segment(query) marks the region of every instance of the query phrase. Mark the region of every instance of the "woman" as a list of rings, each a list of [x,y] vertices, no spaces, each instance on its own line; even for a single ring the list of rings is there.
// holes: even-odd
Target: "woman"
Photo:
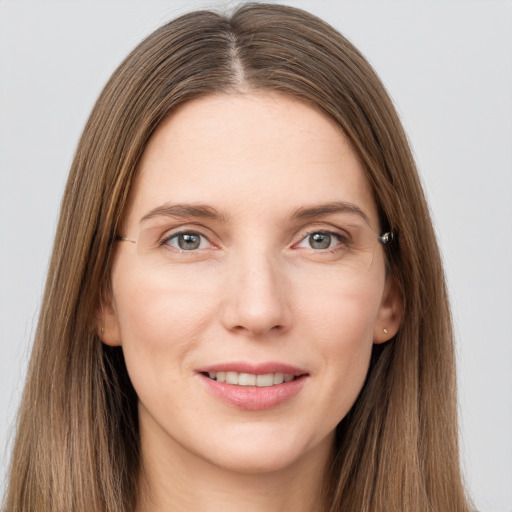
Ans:
[[[406,139],[390,100],[372,69],[354,47],[327,24],[302,11],[288,7],[256,4],[240,8],[228,19],[210,12],[190,13],[162,27],[140,44],[114,73],[95,106],[78,147],[65,193],[42,310],[18,423],[5,509],[20,510],[188,510],[277,510],[409,510],[468,511],[458,463],[453,343],[441,263],[425,200]]]

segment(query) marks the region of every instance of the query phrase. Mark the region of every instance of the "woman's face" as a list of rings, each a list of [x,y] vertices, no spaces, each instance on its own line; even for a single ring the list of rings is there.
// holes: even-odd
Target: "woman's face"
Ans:
[[[334,429],[353,404],[365,380],[373,342],[384,342],[396,332],[400,318],[400,295],[392,279],[386,278],[383,249],[377,242],[379,227],[376,205],[355,154],[336,125],[313,107],[283,95],[250,93],[238,95],[215,95],[184,104],[157,129],[144,153],[120,234],[130,240],[118,243],[113,265],[111,302],[104,307],[104,342],[122,346],[129,374],[138,395],[142,447],[159,454],[176,454],[237,471],[261,472],[282,469],[315,454],[324,459],[332,444]]]

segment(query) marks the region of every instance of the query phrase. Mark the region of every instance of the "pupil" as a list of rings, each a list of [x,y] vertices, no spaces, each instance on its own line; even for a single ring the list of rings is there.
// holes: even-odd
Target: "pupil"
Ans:
[[[181,249],[186,250],[193,250],[198,248],[200,244],[200,238],[198,235],[190,234],[181,234],[178,239],[178,244]]]
[[[329,247],[331,242],[331,237],[329,234],[315,233],[310,235],[309,239],[311,247],[315,249],[325,249]]]

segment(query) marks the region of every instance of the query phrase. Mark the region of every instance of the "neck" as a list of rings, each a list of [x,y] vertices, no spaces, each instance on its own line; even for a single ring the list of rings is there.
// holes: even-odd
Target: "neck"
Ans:
[[[159,511],[180,512],[239,512],[242,504],[245,512],[281,512],[286,509],[296,512],[320,512],[323,508],[322,493],[326,466],[330,460],[332,438],[325,439],[321,446],[303,455],[291,465],[269,472],[239,472],[217,466],[191,453],[176,443],[166,441],[166,450],[153,439],[141,435],[142,465],[137,512],[155,512]]]

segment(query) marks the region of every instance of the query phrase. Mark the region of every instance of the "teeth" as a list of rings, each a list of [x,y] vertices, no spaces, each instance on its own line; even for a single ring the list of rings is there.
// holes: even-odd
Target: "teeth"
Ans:
[[[295,377],[293,374],[273,373],[257,375],[253,374],[232,372],[209,372],[208,374],[210,378],[219,382],[223,382],[236,385],[245,386],[268,387],[293,381]]]
[[[244,386],[255,386],[256,384],[256,375],[252,374],[244,373],[240,373],[239,375],[238,384]]]
[[[226,372],[226,383],[239,385],[238,384],[239,382],[239,374],[235,372]]]
[[[268,387],[273,385],[273,374],[265,374],[261,375],[257,376],[256,386],[259,387]]]

